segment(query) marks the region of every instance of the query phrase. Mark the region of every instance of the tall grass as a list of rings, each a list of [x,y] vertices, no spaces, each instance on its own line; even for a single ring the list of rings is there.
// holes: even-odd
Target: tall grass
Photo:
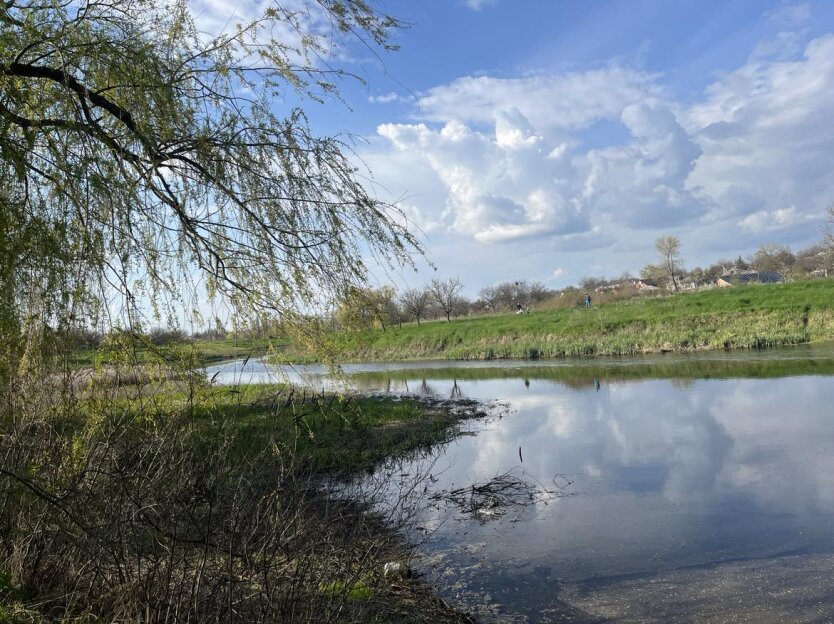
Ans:
[[[193,371],[192,360],[183,361],[178,375],[147,376],[148,363],[118,362],[78,383],[55,372],[38,376],[9,402],[0,403],[0,623],[141,622],[444,622],[469,621],[441,604],[418,582],[393,587],[383,578],[383,563],[410,557],[399,530],[412,522],[421,474],[402,480],[403,489],[389,497],[390,482],[404,469],[388,458],[451,436],[457,415],[435,413],[412,401],[313,395],[286,386],[215,388]],[[328,487],[328,478],[378,466],[380,470],[349,489]],[[166,358],[157,367],[167,372],[172,363]],[[113,383],[113,378],[134,380],[134,385]]]

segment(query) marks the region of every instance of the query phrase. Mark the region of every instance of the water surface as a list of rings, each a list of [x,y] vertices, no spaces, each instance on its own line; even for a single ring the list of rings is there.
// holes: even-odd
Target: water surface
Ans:
[[[441,503],[427,510],[421,522],[431,532],[421,545],[423,569],[450,601],[476,610],[485,621],[666,622],[834,622],[834,381],[834,347],[801,347],[783,350],[549,362],[404,363],[345,366],[343,371],[364,389],[498,400],[509,406],[506,414],[474,425],[475,435],[460,437],[428,458],[414,459],[404,472],[430,471],[429,494],[481,483],[509,471],[549,486],[555,477],[560,495],[505,515],[472,514]],[[250,369],[213,371],[237,381],[270,379],[278,371],[259,362]],[[333,384],[324,369],[308,368],[290,373],[319,385]]]

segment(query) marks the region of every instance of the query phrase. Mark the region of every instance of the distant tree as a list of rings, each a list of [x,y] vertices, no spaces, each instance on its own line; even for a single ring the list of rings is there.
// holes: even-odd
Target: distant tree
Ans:
[[[183,343],[188,339],[182,330],[178,328],[156,327],[147,332],[147,337],[151,343],[157,346],[161,346],[179,343]]]
[[[734,261],[727,259],[720,259],[707,268],[704,273],[706,279],[714,280],[728,273],[730,269],[734,266]]]
[[[659,255],[659,261],[658,265],[662,270],[666,278],[671,281],[674,291],[679,291],[679,286],[678,282],[683,270],[682,265],[682,259],[680,255],[680,241],[677,237],[668,235],[660,237],[656,240],[655,247]]]
[[[405,290],[400,297],[400,306],[406,318],[414,319],[420,326],[420,321],[428,316],[432,302],[432,298],[430,293],[425,287]]]
[[[496,312],[497,308],[501,304],[500,297],[501,293],[496,286],[481,288],[478,295],[480,299],[492,312]]]
[[[603,277],[583,277],[579,282],[579,287],[587,291],[591,291],[607,283]]]
[[[735,259],[734,266],[736,269],[744,271],[749,270],[750,266],[748,262],[743,259],[740,254],[736,260]]]
[[[527,306],[533,301],[534,297],[537,299],[542,299],[542,291],[544,287],[540,282],[530,283],[525,280],[518,280],[499,284],[495,287],[496,291],[496,296],[500,305],[510,310],[515,309],[517,305]]]
[[[640,272],[640,277],[644,280],[650,280],[661,284],[666,278],[666,274],[662,266],[650,264],[642,268]]]
[[[449,323],[459,298],[458,295],[463,290],[463,285],[459,278],[455,277],[444,280],[438,279],[433,279],[429,286],[429,291],[433,300],[445,316]]]
[[[762,245],[756,252],[753,257],[752,262],[753,267],[759,271],[775,271],[787,276],[796,262],[796,257],[788,246],[775,243],[770,244]]]
[[[552,296],[553,292],[538,281],[529,282],[527,297],[528,297],[528,304],[538,304],[546,300]]]
[[[801,250],[796,253],[796,258],[795,269],[805,274],[809,274],[826,277],[832,273],[834,256],[823,240],[823,242]]]
[[[472,306],[472,302],[464,296],[459,295],[454,298],[452,309],[452,315],[457,316],[464,316],[469,314]]]
[[[385,324],[401,326],[404,319],[404,315],[397,298],[396,289],[392,286],[387,286],[375,291],[376,295],[375,303],[378,317],[376,318],[385,331]]]
[[[342,328],[353,330],[364,329],[376,326],[385,331],[390,324],[398,322],[399,310],[395,301],[395,289],[390,286],[377,289],[361,288],[351,288],[343,295],[336,313],[336,320]]]
[[[516,303],[516,300],[518,295],[517,288],[514,282],[502,282],[496,286],[497,296],[500,306],[508,310],[513,308]]]
[[[370,328],[372,323],[370,313],[367,303],[367,299],[359,289],[351,289],[340,298],[334,317],[338,327],[344,330],[357,330]]]
[[[825,269],[826,273],[834,271],[834,201],[830,201],[827,207],[828,219],[828,223],[822,245],[823,252],[822,257],[825,264]]]
[[[700,267],[696,267],[689,271],[688,277],[693,283],[697,284],[705,280],[706,274],[704,270]]]

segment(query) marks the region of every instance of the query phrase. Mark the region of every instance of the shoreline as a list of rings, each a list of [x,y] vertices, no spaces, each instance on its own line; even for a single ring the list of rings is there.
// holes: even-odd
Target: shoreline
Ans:
[[[0,451],[15,459],[0,474],[0,490],[21,529],[36,520],[44,526],[42,539],[63,540],[72,555],[50,555],[36,560],[0,558],[0,615],[37,621],[47,617],[115,619],[121,613],[162,614],[177,600],[196,619],[213,618],[225,608],[210,588],[216,585],[235,592],[236,610],[244,620],[311,618],[315,620],[469,623],[475,620],[443,601],[427,579],[386,575],[385,564],[412,561],[415,547],[403,530],[422,494],[413,490],[414,501],[395,498],[382,514],[373,507],[382,490],[352,488],[359,498],[348,497],[342,484],[390,465],[400,470],[396,460],[452,440],[461,434],[460,423],[489,416],[487,406],[477,401],[356,394],[315,393],[277,384],[237,388],[203,386],[195,397],[173,381],[152,395],[141,384],[130,391],[143,400],[131,403],[123,388],[100,387],[72,407],[59,435],[50,435],[51,427],[35,429],[25,423],[3,422]],[[33,536],[17,528],[0,536],[6,552],[15,552]],[[64,484],[61,506],[44,506],[44,495],[59,474]],[[83,566],[85,561],[96,561],[96,571],[77,577],[60,573]],[[31,449],[54,446],[55,462],[43,463]],[[121,589],[121,578],[134,578],[146,588],[141,593]],[[117,462],[88,472],[86,456]],[[176,575],[157,575],[152,564],[159,556]],[[65,517],[94,533],[64,530]],[[113,559],[114,538],[120,552],[136,552],[133,558]],[[237,582],[231,587],[224,581],[232,564]],[[213,518],[236,518],[234,531]],[[137,458],[128,466],[119,464],[126,457]],[[186,585],[199,594],[181,594]],[[107,587],[95,579],[110,578]]]

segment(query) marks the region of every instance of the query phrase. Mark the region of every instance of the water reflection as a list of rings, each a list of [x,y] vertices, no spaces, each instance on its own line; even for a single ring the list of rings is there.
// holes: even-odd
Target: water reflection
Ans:
[[[594,379],[644,379],[648,378],[683,379],[755,377],[777,377],[789,375],[834,374],[834,344],[816,344],[761,351],[745,351],[689,353],[585,359],[540,360],[534,361],[504,360],[457,362],[441,361],[423,361],[345,364],[338,367],[339,374],[335,380],[329,367],[317,364],[290,366],[275,365],[258,358],[221,363],[206,368],[207,376],[218,384],[293,382],[317,386],[327,386],[348,377],[355,383],[364,378],[370,379],[369,386],[379,389],[379,379],[477,379],[502,378],[558,380],[570,384],[588,385]]]
[[[599,621],[691,621],[708,612],[718,622],[755,615],[751,621],[834,621],[834,593],[829,587],[834,568],[834,387],[834,348],[804,348],[776,355],[755,353],[666,358],[629,358],[548,366],[537,363],[358,365],[344,368],[353,386],[368,390],[504,401],[512,413],[477,426],[477,435],[458,438],[433,457],[415,459],[411,470],[431,470],[435,492],[482,482],[520,466],[544,482],[557,473],[571,478],[573,495],[533,505],[519,516],[484,522],[444,508],[427,509],[424,523],[435,532],[424,547],[427,570],[436,575],[447,598],[472,606],[500,602],[502,613],[524,613],[533,621]],[[306,368],[303,374],[319,386],[334,382],[324,369]]]
[[[458,439],[433,461],[440,471],[436,488],[451,488],[482,481],[518,466],[521,447],[525,469],[543,479],[558,473],[572,476],[578,496],[531,508],[521,522],[486,524],[464,520],[432,519],[438,531],[426,550],[443,558],[444,586],[460,582],[451,596],[476,585],[494,597],[505,584],[524,584],[536,568],[552,570],[552,588],[523,596],[515,607],[529,613],[544,612],[573,591],[601,579],[646,577],[748,560],[776,560],[787,553],[814,556],[834,552],[834,421],[829,410],[834,400],[834,385],[827,376],[765,379],[611,381],[592,377],[586,383],[520,380],[435,380],[437,393],[445,394],[450,387],[464,396],[487,399],[499,397],[511,405],[513,414],[483,427],[476,436]],[[779,582],[787,587],[796,579],[786,578]],[[478,558],[471,557],[472,546],[478,546]]]

